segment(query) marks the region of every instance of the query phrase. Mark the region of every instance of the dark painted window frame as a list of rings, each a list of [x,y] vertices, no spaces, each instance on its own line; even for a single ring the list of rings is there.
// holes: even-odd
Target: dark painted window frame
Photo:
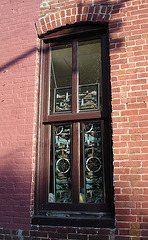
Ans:
[[[100,227],[114,227],[113,179],[112,148],[111,112],[110,78],[109,59],[109,48],[108,26],[106,25],[92,24],[88,23],[86,24],[77,24],[52,31],[47,34],[40,37],[40,65],[38,101],[37,128],[36,162],[35,177],[35,187],[34,210],[34,214],[32,218],[32,224],[52,225]],[[75,194],[74,204],[58,203],[48,203],[48,175],[49,163],[48,159],[50,142],[49,141],[49,125],[52,123],[69,122],[73,122],[74,131],[78,132],[78,121],[85,120],[90,120],[88,119],[94,120],[99,119],[104,121],[105,128],[104,139],[104,163],[106,167],[105,178],[106,202],[98,204],[79,203],[78,193]],[[90,113],[88,112],[77,112],[77,102],[75,98],[72,99],[73,106],[71,115],[70,113],[64,114],[48,115],[49,78],[50,74],[49,72],[50,56],[50,46],[69,42],[73,41],[73,68],[77,69],[77,63],[76,61],[78,52],[77,47],[77,39],[94,39],[96,38],[101,38],[102,72],[102,100],[103,110],[99,111],[99,110]],[[77,76],[77,72],[73,71],[72,78],[72,84],[73,92],[78,91],[77,88],[78,81]],[[78,170],[78,162],[77,160],[74,166],[74,175],[75,177]],[[74,152],[75,156],[78,160],[79,151],[76,147]],[[76,189],[79,189],[78,176],[75,180]],[[78,141],[77,134],[74,137],[73,141]]]

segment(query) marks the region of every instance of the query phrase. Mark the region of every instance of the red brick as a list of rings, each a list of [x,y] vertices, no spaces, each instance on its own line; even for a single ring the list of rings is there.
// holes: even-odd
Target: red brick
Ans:
[[[95,9],[95,13],[99,13],[100,7],[101,6],[96,6]]]
[[[140,175],[136,175],[132,174],[134,175],[121,175],[120,178],[121,181],[126,181],[124,180],[131,181],[140,181],[141,180],[141,176]]]
[[[100,22],[102,22],[104,15],[103,14],[99,14],[97,21]]]
[[[120,222],[116,222],[118,223],[116,225],[118,229],[123,229],[121,228],[128,229],[130,228],[130,223],[125,222],[127,223]]]
[[[143,167],[148,167],[148,161],[143,161],[142,164]]]
[[[141,165],[141,161],[120,161],[120,167],[140,167]],[[139,151],[140,153],[140,148]]]
[[[129,234],[129,230],[122,229],[124,230],[119,230],[119,234],[120,234],[122,239],[125,239],[125,237],[122,238],[122,235],[125,236]]]
[[[89,13],[91,13],[92,14],[94,10],[94,8],[95,7],[91,6],[89,8]]]
[[[130,215],[130,209],[118,209],[120,208],[116,209],[116,212],[114,212],[118,215]]]
[[[117,174],[129,174],[129,169],[127,168],[115,168],[114,173]]]
[[[61,18],[65,18],[65,11],[61,11]],[[75,9],[74,9],[72,13],[74,15],[75,15],[75,11],[74,13]]]
[[[118,195],[114,196],[117,198],[115,198],[117,202],[122,201],[126,201],[124,202],[129,201],[129,195],[128,194],[126,195]],[[122,176],[122,175],[121,174],[121,176]]]
[[[97,14],[93,14],[92,20],[93,22],[97,21],[98,14],[97,16]]]
[[[87,240],[87,235],[81,234],[75,234],[72,233],[68,234],[68,239],[74,239]]]
[[[134,110],[136,109],[132,110],[128,110],[124,111],[121,112],[121,116],[125,116],[136,115],[134,116],[138,115],[138,110]]]
[[[125,188],[122,190],[122,194],[131,194],[131,189],[129,188]]]
[[[126,222],[135,222],[136,221],[136,217],[134,216],[129,215],[131,216],[128,215],[126,216],[121,215],[123,216],[116,216],[117,221],[119,221],[123,222],[121,221]]]

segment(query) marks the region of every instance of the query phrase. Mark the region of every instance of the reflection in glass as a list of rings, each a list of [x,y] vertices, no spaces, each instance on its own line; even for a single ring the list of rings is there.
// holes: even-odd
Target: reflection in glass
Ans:
[[[51,167],[50,176],[50,181],[49,198],[49,202],[65,203],[72,202],[72,170],[71,165],[72,167],[71,144],[71,125],[67,124],[68,125],[57,125],[52,127],[53,137],[52,135],[53,147],[53,154],[52,152],[50,167]],[[54,183],[54,186],[51,184]],[[53,158],[53,163],[52,161]]]
[[[71,44],[66,44],[68,45],[63,45],[59,46],[51,47],[51,61],[50,88],[50,114],[54,114],[52,113],[57,112],[71,111],[71,96],[72,76],[72,48]],[[66,89],[68,88],[69,90]]]
[[[96,39],[98,40],[94,40],[82,42],[79,43],[79,92],[79,109],[82,110],[86,110],[99,109],[100,107],[100,103],[101,99],[100,95],[101,91],[101,39]],[[100,87],[100,91],[98,91],[97,87]],[[91,88],[90,86],[91,83]]]
[[[99,122],[95,122],[85,123],[81,124],[81,129],[82,145],[83,145],[81,153],[80,172],[80,202],[95,203],[99,203],[104,201],[104,193],[103,180],[102,149],[102,126],[101,122],[97,121]]]

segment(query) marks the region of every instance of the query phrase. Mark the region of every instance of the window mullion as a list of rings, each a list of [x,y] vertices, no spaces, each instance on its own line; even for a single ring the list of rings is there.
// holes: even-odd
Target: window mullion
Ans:
[[[73,41],[72,52],[72,112],[73,114],[78,112],[78,79],[79,81],[78,76],[78,43],[77,41]]]
[[[72,183],[73,187],[73,203],[78,203],[79,201],[79,195],[80,189],[79,191],[80,185],[80,124],[78,122],[74,122],[76,123],[73,123],[73,180],[72,178],[73,184]]]
[[[80,127],[78,122],[74,122],[76,123],[73,123],[73,203],[78,203],[79,201],[79,190],[80,182],[79,184],[80,178],[79,170],[80,168],[80,163],[79,150],[80,152],[79,139]],[[78,42],[74,40],[73,42],[72,51],[72,112],[73,114],[77,114],[78,112],[78,80],[79,82],[78,75]]]

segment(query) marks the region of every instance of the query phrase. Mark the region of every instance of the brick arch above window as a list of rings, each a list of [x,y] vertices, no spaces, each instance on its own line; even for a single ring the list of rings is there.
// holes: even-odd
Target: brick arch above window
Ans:
[[[110,21],[113,9],[113,5],[107,4],[104,3],[107,1],[97,1],[96,5],[95,3],[94,5],[92,0],[86,3],[82,3],[84,2],[83,0],[77,1],[55,1],[43,0],[40,5],[39,29],[39,35],[45,34],[46,33],[51,30],[64,26],[73,24],[77,22],[95,22],[101,23]]]

